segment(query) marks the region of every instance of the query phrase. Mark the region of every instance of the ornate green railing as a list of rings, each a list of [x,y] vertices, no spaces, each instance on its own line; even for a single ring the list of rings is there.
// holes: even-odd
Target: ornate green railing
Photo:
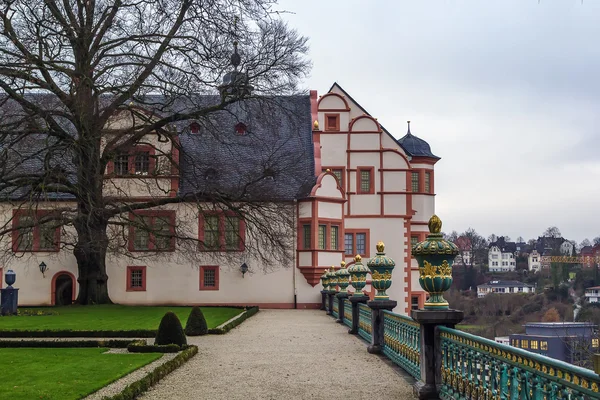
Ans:
[[[352,303],[347,299],[346,298],[343,302],[344,306],[344,316],[343,320],[344,324],[351,328],[352,326]]]
[[[337,298],[335,298],[333,299],[332,316],[337,319],[339,316],[338,302]]]
[[[420,325],[411,318],[407,316],[403,316],[389,311],[384,311],[384,340],[383,353],[395,363],[401,367],[416,379],[420,379],[421,375],[420,364]]]
[[[368,342],[371,342],[371,335],[372,331],[371,320],[371,310],[366,304],[359,303],[359,325],[358,334],[364,339]]]
[[[600,399],[600,376],[589,370],[547,357],[496,342],[446,327],[438,327],[441,341],[442,360],[441,375],[443,380],[439,396],[443,399],[461,400],[465,399],[522,400],[581,400]]]

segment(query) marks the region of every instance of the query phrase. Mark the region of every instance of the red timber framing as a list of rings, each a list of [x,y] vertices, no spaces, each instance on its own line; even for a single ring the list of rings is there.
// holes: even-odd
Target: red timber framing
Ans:
[[[298,218],[297,223],[297,249],[296,266],[302,273],[310,285],[314,287],[319,283],[320,277],[324,271],[331,266],[322,266],[318,265],[319,253],[339,253],[339,261],[344,260],[344,251],[343,240],[345,232],[343,215],[344,191],[340,190],[341,198],[323,197],[317,195],[317,191],[321,186],[322,179],[329,175],[335,178],[334,174],[330,172],[325,172],[320,174],[315,185],[312,190],[310,198],[297,203],[296,212],[298,216],[300,212],[300,203],[306,204],[310,204],[311,212],[311,216],[304,218]],[[339,205],[341,218],[339,219],[319,217],[319,203],[329,203]],[[311,266],[300,266],[300,260],[299,253],[311,252]],[[331,226],[338,226],[338,242],[337,249],[332,248],[331,241]],[[325,249],[319,249],[319,225],[325,225]],[[304,226],[310,226],[310,244],[309,248],[305,248],[304,243]]]
[[[129,231],[128,250],[132,252],[171,252],[175,251],[176,243],[175,231],[176,219],[176,211],[172,210],[140,210],[129,214],[129,218],[135,224],[137,218],[147,218],[148,224],[149,225],[146,229],[142,228],[137,228],[133,225],[129,225]],[[157,218],[168,220],[169,224],[169,247],[161,250],[156,248],[157,235],[152,231]],[[149,234],[148,249],[135,249],[135,239],[137,229],[143,230]]]
[[[142,291],[146,291],[147,267],[145,266],[127,266],[126,273],[127,273],[126,282],[126,291],[129,292]]]
[[[245,249],[245,240],[246,224],[244,218],[234,211],[204,211],[199,215],[198,224],[198,228],[199,250],[209,252],[243,252]],[[206,235],[205,226],[206,228],[206,220],[208,216],[218,216],[218,245],[213,248],[209,248],[205,245]],[[236,217],[239,219],[238,234],[237,232],[238,241],[237,246],[228,248],[226,240],[226,217]]]
[[[200,266],[199,272],[199,290],[205,291],[210,290],[214,291],[219,290],[219,286],[220,280],[219,273],[220,267],[212,265],[210,266]]]

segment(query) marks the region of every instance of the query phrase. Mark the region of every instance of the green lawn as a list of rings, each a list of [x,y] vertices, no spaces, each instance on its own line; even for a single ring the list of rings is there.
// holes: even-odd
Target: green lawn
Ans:
[[[157,330],[163,315],[168,311],[175,312],[184,327],[192,307],[168,307],[108,305],[98,305],[96,306],[71,306],[47,308],[42,309],[58,313],[58,315],[0,317],[0,330],[109,330]],[[203,307],[202,310],[209,328],[213,328],[241,313],[243,309],[220,307]]]
[[[108,349],[96,348],[68,348],[62,349],[40,348],[2,348],[0,352],[0,399],[22,400],[39,399],[58,399],[62,400],[79,399],[95,391],[129,373],[159,358],[161,354],[154,353],[138,354],[102,354]]]

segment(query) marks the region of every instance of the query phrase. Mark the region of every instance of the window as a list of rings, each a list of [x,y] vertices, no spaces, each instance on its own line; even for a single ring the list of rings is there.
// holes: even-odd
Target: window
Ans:
[[[134,170],[133,172],[138,175],[148,175],[150,168],[150,151],[143,151],[135,153],[135,159]]]
[[[129,215],[132,222],[130,228],[129,251],[175,251],[175,211],[140,211]]]
[[[115,157],[114,164],[114,171],[116,175],[127,175],[129,171],[129,154],[127,153],[120,153]]]
[[[493,254],[492,257],[492,259],[498,259],[498,255],[497,254]]]
[[[333,250],[338,250],[339,246],[339,226],[331,226],[330,229],[330,249]]]
[[[515,347],[519,347],[519,339],[516,339],[515,342]]]
[[[57,227],[55,222],[48,220],[49,215],[49,211],[40,211],[29,213],[16,210],[13,213],[13,228],[16,229],[12,232],[13,252],[55,252],[59,251],[60,235],[60,227]],[[46,216],[46,221],[43,220]]]
[[[416,235],[411,235],[411,250],[419,241],[419,237]]]
[[[325,246],[326,228],[326,225],[319,225],[318,230],[318,249],[323,249],[323,251],[326,247]]]
[[[538,341],[536,340],[531,340],[530,343],[530,349],[534,350],[538,350]]]
[[[419,192],[419,172],[412,172],[411,177],[411,182],[412,192]]]
[[[127,284],[126,291],[146,291],[146,266],[127,266]]]
[[[425,174],[425,178],[424,185],[425,185],[424,189],[425,193],[431,193],[430,177],[431,173],[426,171]]]
[[[599,340],[598,338],[594,338],[593,340],[592,338],[592,347],[594,348],[598,348],[599,346]]]
[[[368,194],[373,194],[374,192],[373,175],[374,167],[358,167],[357,172],[357,193]]]
[[[521,347],[524,349],[528,349],[528,340],[522,340],[521,343]]]
[[[345,254],[350,256],[358,254],[362,256],[368,256],[369,242],[369,231],[362,230],[358,230],[346,229],[345,236],[344,235]]]
[[[200,266],[200,290],[219,290],[219,266]]]
[[[144,145],[134,146],[131,150],[117,153],[114,159],[107,165],[107,173],[113,173],[117,176],[136,175],[148,175],[154,171],[156,163],[155,154],[155,150],[152,146]]]
[[[233,212],[208,212],[199,216],[199,232],[200,250],[207,251],[243,251],[245,240],[245,224],[244,219]]]
[[[339,114],[325,114],[325,130],[328,131],[339,131],[340,127]]]
[[[345,254],[350,256],[354,255],[354,235],[351,233],[346,233],[344,236]]]
[[[547,341],[540,341],[540,350],[548,350],[548,345]]]
[[[418,310],[419,308],[419,296],[411,296],[411,310]]]
[[[304,225],[303,226],[303,248],[306,249],[311,249],[311,226],[310,224],[306,224]]]

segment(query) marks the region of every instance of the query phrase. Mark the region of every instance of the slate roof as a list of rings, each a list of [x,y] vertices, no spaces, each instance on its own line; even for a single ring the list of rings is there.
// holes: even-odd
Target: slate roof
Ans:
[[[303,96],[281,96],[262,99],[248,99],[229,106],[225,110],[212,113],[209,117],[196,121],[201,127],[197,134],[190,131],[190,120],[175,123],[181,145],[179,194],[188,196],[215,193],[230,198],[285,201],[307,197],[316,182],[313,150],[310,97]],[[26,155],[26,162],[3,163],[3,174],[40,174],[46,164],[63,172],[72,183],[75,178],[75,165],[68,148],[60,148],[43,134],[30,136],[13,148],[14,157]],[[189,99],[168,100],[160,96],[149,96],[145,98],[146,110],[151,103],[159,115],[163,112],[175,112],[184,113],[200,106],[210,106],[219,103],[220,96],[204,95]],[[17,188],[13,190],[3,190],[4,198],[16,199],[28,196],[29,188]],[[46,193],[45,197],[51,199],[71,199],[72,195],[65,193]],[[240,122],[244,123],[247,129],[244,135],[237,134],[235,127]],[[3,107],[3,117],[10,116],[9,112]]]
[[[513,254],[517,251],[516,248],[517,246],[515,242],[507,242],[504,237],[499,237],[496,242],[491,242],[489,246],[490,247],[494,246],[498,247],[501,251],[502,252],[509,253],[513,253]]]

